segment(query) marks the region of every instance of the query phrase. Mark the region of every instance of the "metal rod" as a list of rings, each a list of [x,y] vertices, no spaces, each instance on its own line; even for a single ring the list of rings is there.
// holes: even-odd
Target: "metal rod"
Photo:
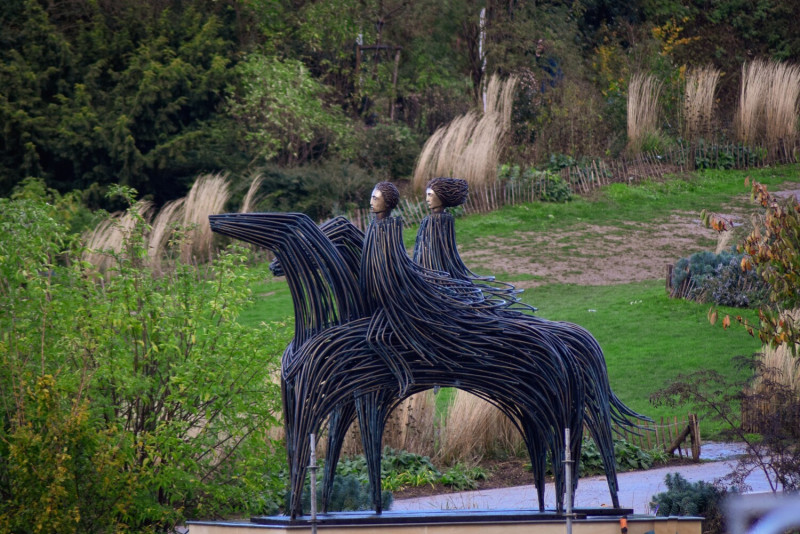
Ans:
[[[310,463],[309,467],[310,475],[310,498],[311,530],[312,534],[317,534],[317,494],[316,489],[317,485],[316,476],[317,466],[316,462],[315,441],[315,434],[311,433],[309,436],[310,440]]]
[[[573,461],[571,456],[570,437],[570,429],[568,426],[565,430],[565,472],[566,494],[566,534],[572,534],[573,486],[572,482],[573,466]]]

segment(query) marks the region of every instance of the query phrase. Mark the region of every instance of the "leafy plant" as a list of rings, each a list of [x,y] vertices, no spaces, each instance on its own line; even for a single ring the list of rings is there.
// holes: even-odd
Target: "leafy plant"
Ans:
[[[704,525],[704,532],[720,533],[724,531],[724,520],[720,504],[727,493],[725,489],[720,489],[712,484],[702,481],[691,483],[678,473],[665,475],[666,491],[653,496],[651,507],[655,509],[657,516],[701,516],[705,518]]]
[[[800,325],[792,311],[800,307],[800,294],[796,289],[800,284],[800,204],[793,194],[781,199],[769,193],[764,184],[752,181],[752,196],[764,211],[760,221],[745,239],[740,248],[740,252],[747,255],[741,259],[742,270],[753,271],[768,285],[768,301],[759,308],[759,324],[754,324],[742,318],[737,317],[751,335],[757,334],[762,341],[774,347],[785,344],[796,354],[800,335]],[[732,227],[732,222],[726,218],[711,212],[703,212],[703,219],[710,227],[720,230]],[[730,318],[726,316],[723,325],[729,324]],[[716,320],[716,312],[709,316]]]
[[[452,488],[458,491],[477,489],[477,481],[482,480],[487,480],[488,476],[486,472],[478,466],[469,467],[459,462],[445,471],[439,479],[439,482]]]
[[[467,489],[475,489],[477,480],[484,480],[488,477],[484,470],[479,467],[469,467],[462,463],[458,463],[449,469],[443,474],[434,466],[429,457],[405,451],[385,447],[382,458],[382,489],[390,491],[397,491],[407,487],[414,487],[426,485],[433,485],[438,483],[450,486],[458,490]],[[367,470],[366,461],[363,455],[341,459],[337,467],[337,475],[352,476],[359,480],[363,484],[367,484]]]
[[[278,357],[285,342],[268,326],[249,328],[236,322],[238,311],[249,302],[251,278],[245,249],[230,248],[204,267],[175,260],[173,269],[158,277],[146,267],[145,222],[132,210],[136,225],[125,234],[123,251],[112,254],[114,266],[104,278],[80,259],[80,249],[61,223],[52,216],[52,207],[41,201],[0,199],[0,227],[6,236],[0,245],[0,419],[0,524],[11,525],[9,532],[56,531],[166,531],[188,515],[199,517],[246,511],[260,512],[278,502],[283,483],[278,475],[284,460],[277,447],[271,446],[267,432],[276,422],[280,395],[272,374],[277,373]],[[130,201],[133,191],[120,189]]]
[[[333,483],[331,497],[328,507],[328,511],[351,511],[368,510],[372,508],[372,499],[369,489],[369,484],[358,475],[350,473],[346,474],[337,474]],[[392,492],[384,489],[381,493],[381,500],[383,509],[388,511],[393,501]],[[304,487],[302,503],[304,512],[308,513],[310,509],[310,483]],[[322,495],[322,480],[317,481],[317,500],[321,503]]]
[[[619,471],[644,470],[649,469],[653,463],[652,457],[645,451],[638,446],[623,440],[617,440],[614,444],[615,457]]]

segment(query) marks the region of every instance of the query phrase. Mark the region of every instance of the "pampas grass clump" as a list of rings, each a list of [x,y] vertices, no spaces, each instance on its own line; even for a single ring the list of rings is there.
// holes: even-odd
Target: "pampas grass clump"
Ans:
[[[135,204],[133,208],[147,224],[152,223],[146,236],[148,247],[148,261],[155,272],[160,271],[162,261],[167,251],[168,245],[175,235],[175,231],[181,228],[180,253],[182,261],[189,262],[198,260],[205,261],[211,258],[213,237],[208,220],[209,215],[222,212],[229,197],[229,185],[226,175],[200,175],[186,197],[166,204],[153,219],[153,203],[141,201]],[[87,250],[82,259],[93,263],[100,271],[106,271],[114,260],[107,252],[121,252],[126,237],[133,230],[135,223],[134,219],[129,213],[124,212],[100,223],[85,239]]]
[[[632,77],[629,83],[627,105],[627,120],[628,150],[634,153],[640,152],[646,140],[659,134],[658,123],[658,101],[662,85],[654,76],[638,73]]]
[[[466,180],[471,187],[493,185],[497,177],[497,170],[510,128],[513,98],[517,83],[517,78],[512,76],[502,82],[497,75],[493,75],[487,87],[486,108],[483,113],[473,111],[459,117],[437,130],[424,145],[417,162],[412,181],[415,190],[421,191],[430,179],[440,176],[456,176]]]
[[[743,64],[739,106],[735,120],[737,139],[743,143],[752,145],[763,142],[776,149],[781,142],[788,146],[794,146],[798,138],[797,122],[798,118],[798,97],[800,97],[800,66],[757,60],[749,64]]]
[[[772,68],[772,74],[765,100],[765,139],[768,146],[777,147],[782,141],[788,146],[794,146],[798,137],[797,123],[798,117],[798,96],[800,96],[800,67],[783,63],[773,63]]]
[[[82,259],[92,264],[104,273],[114,262],[114,257],[106,252],[110,251],[116,253],[121,252],[124,245],[126,236],[132,232],[136,223],[135,217],[127,211],[114,214],[110,218],[100,222],[93,231],[86,234],[84,240],[87,249],[82,255]],[[133,211],[146,221],[149,221],[152,215],[153,205],[151,201],[139,201],[132,207]]]
[[[693,139],[710,134],[713,128],[713,109],[716,90],[721,74],[720,70],[710,66],[693,69],[687,73],[684,102],[684,134],[687,139]]]
[[[502,454],[512,451],[518,452],[524,448],[524,443],[518,430],[508,418],[494,406],[474,395],[458,390],[456,393],[440,436],[437,458],[447,466],[460,462],[471,462],[481,457]]]

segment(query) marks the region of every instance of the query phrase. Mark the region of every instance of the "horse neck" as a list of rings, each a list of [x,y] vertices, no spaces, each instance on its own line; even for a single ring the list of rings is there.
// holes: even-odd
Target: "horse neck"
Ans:
[[[299,346],[322,330],[364,316],[364,308],[356,278],[330,242],[305,235],[286,242],[286,246],[275,252],[282,264],[292,297],[295,314],[295,345]]]

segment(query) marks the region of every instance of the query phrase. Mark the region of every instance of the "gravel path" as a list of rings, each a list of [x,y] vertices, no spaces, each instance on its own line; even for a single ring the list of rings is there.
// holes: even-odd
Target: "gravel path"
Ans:
[[[624,508],[632,508],[636,514],[652,513],[649,504],[652,496],[666,490],[664,479],[666,474],[678,472],[690,482],[703,481],[711,482],[730,473],[736,457],[745,449],[742,444],[725,444],[703,443],[701,458],[712,461],[694,464],[618,474],[620,506]],[[537,506],[535,489],[531,486],[454,493],[394,501],[392,511],[479,509],[531,509]],[[575,497],[575,508],[611,506],[607,484],[603,476],[581,478]],[[746,481],[753,493],[770,492],[770,488],[762,472],[754,472]],[[554,485],[549,483],[546,490],[546,507],[555,508]]]

